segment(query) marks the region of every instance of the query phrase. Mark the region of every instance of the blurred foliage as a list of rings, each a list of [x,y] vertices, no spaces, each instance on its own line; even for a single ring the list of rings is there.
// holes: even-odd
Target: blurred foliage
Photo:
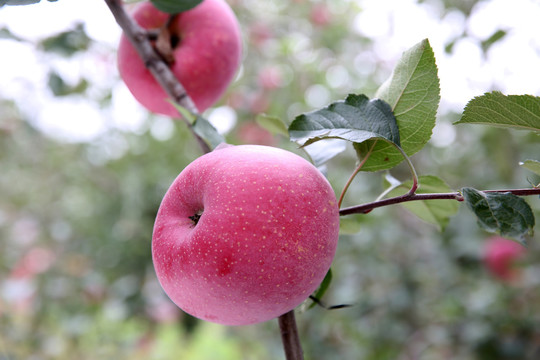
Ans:
[[[137,132],[123,131],[113,127],[90,143],[69,143],[47,137],[33,127],[32,117],[19,111],[17,102],[0,98],[0,359],[281,359],[283,355],[276,321],[245,327],[226,327],[203,323],[179,311],[162,292],[152,269],[150,245],[154,215],[168,186],[183,167],[201,154],[182,123],[149,115]],[[495,280],[482,264],[483,239],[487,237],[463,205],[441,233],[433,226],[422,222],[398,205],[345,219],[348,231],[341,238],[333,268],[333,279],[323,299],[326,305],[349,304],[353,307],[329,311],[317,306],[309,310],[310,300],[298,310],[297,321],[307,359],[540,359],[540,245],[531,240],[518,280],[508,284]],[[231,143],[263,143],[301,152],[281,135],[271,136],[256,125],[256,116],[263,112],[288,121],[303,112],[345,97],[350,92],[372,95],[395,66],[373,56],[374,42],[350,31],[350,22],[362,9],[350,1],[273,1],[229,0],[240,20],[245,38],[246,52],[241,73],[221,103],[236,110],[237,123],[227,138]],[[540,181],[538,176],[519,167],[518,162],[538,157],[538,136],[530,133],[468,125],[455,126],[456,140],[446,148],[430,144],[412,158],[420,175],[436,174],[453,189],[469,186],[479,189],[525,187]],[[64,57],[93,51],[95,45],[81,26],[41,41],[39,51],[53,50],[48,56]],[[106,115],[111,100],[83,82],[66,82],[52,67],[47,70],[49,91],[65,98],[87,96]],[[342,205],[349,206],[374,199],[383,189],[383,173],[358,175]],[[338,194],[355,166],[355,151],[350,147],[323,168]],[[445,1],[445,6],[469,13],[475,1]],[[409,170],[400,166],[391,170],[390,175],[405,182]],[[436,120],[443,124],[456,121],[459,115],[449,113]],[[540,199],[526,199],[539,217]],[[0,34],[7,41],[18,41],[5,27]]]
[[[74,29],[68,30],[57,35],[49,37],[43,40],[39,45],[44,51],[55,52],[61,55],[68,57],[78,52],[87,50],[91,42],[91,40],[86,33],[83,24],[77,24]]]

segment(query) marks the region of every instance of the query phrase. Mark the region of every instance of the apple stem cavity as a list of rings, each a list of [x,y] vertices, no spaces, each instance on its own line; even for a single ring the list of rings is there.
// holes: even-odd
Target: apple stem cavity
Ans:
[[[193,221],[195,227],[197,225],[202,215],[202,212],[203,211],[195,213],[193,216],[189,216],[189,219]]]
[[[180,44],[180,40],[182,39],[176,35],[172,35],[170,41],[171,48],[174,49]]]
[[[171,15],[166,23],[160,28],[154,47],[155,51],[159,54],[168,65],[172,65],[175,61],[173,51],[178,45],[180,40],[178,36],[174,35],[170,28],[176,15]]]

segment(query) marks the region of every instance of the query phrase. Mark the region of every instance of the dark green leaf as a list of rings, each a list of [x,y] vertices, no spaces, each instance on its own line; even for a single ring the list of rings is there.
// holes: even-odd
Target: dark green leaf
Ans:
[[[491,92],[475,98],[468,103],[460,120],[453,124],[480,124],[511,128],[529,130],[540,131],[540,97],[528,95],[511,95],[507,96],[499,92]]]
[[[433,51],[428,40],[424,40],[405,52],[404,52],[393,73],[389,80],[385,82],[377,92],[376,97],[385,100],[392,107],[399,129],[401,143],[400,147],[410,156],[422,149],[430,139],[435,122],[440,96],[439,80]],[[403,160],[402,154],[390,144],[378,141],[375,145],[369,159],[363,167],[362,171],[374,171],[392,168]],[[372,148],[374,140],[370,140],[355,147],[360,157],[364,157],[367,152]]]
[[[332,280],[332,272],[330,268],[328,271],[316,292],[312,295],[317,299],[319,299],[324,295],[328,288]],[[310,308],[314,307],[316,304],[316,302],[314,302],[308,307]]]
[[[459,206],[458,201],[440,200],[427,200],[421,201],[406,202],[401,204],[403,206],[421,219],[427,222],[436,225],[442,232],[448,223],[450,218],[457,213]],[[449,186],[441,179],[435,176],[428,175],[419,177],[419,187],[415,192],[419,194],[440,193],[452,192]],[[412,185],[412,181],[407,181],[392,191],[387,195],[390,197],[402,195],[409,191]]]
[[[400,144],[399,131],[394,116],[390,107],[387,103],[379,99],[370,100],[364,95],[351,95],[344,101],[334,103],[323,109],[318,110],[296,117],[289,127],[289,133],[291,140],[305,146],[322,139],[335,138],[346,140],[356,143],[360,143],[369,139],[382,139],[398,145]]]
[[[510,193],[489,193],[481,192],[472,188],[463,188],[462,191],[466,202],[470,209],[476,214],[480,226],[484,229],[490,232],[498,232],[503,236],[511,237],[519,240],[528,234],[532,234],[535,223],[534,215],[530,207],[525,200],[520,197]]]
[[[63,32],[43,40],[40,44],[41,48],[46,51],[58,53],[64,56],[70,56],[79,51],[87,50],[91,42],[91,40],[86,33],[83,24],[77,24],[73,30]]]
[[[193,128],[194,132],[202,138],[210,147],[212,149],[216,148],[220,144],[226,142],[224,138],[209,121],[201,116],[197,116],[193,124]]]
[[[202,0],[151,0],[152,4],[158,9],[162,11],[167,13],[174,14],[189,10],[193,8],[202,2]]]

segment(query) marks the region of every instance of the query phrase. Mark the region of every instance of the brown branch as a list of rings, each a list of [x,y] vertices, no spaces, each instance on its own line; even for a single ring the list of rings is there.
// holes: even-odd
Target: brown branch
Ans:
[[[304,360],[303,351],[300,342],[295,318],[294,309],[278,317],[279,326],[281,331],[281,336],[284,349],[287,360]]]
[[[339,214],[342,216],[354,214],[366,214],[376,208],[410,201],[431,200],[452,200],[463,201],[464,199],[460,192],[454,192],[452,193],[441,193],[423,194],[409,193],[399,196],[364,204],[346,208],[340,210]],[[520,189],[498,190],[486,190],[481,192],[488,193],[511,193],[518,196],[540,195],[540,188],[532,188],[528,189]]]
[[[126,13],[121,0],[105,0],[105,1],[114,17],[126,36],[134,47],[145,64],[156,80],[170,97],[175,102],[195,114],[198,114],[198,110],[192,100],[186,92],[183,86],[174,75],[164,59],[156,52],[150,40],[150,33],[141,27]],[[203,152],[207,153],[211,151],[210,147],[199,135],[194,132],[193,127],[188,121],[184,119],[187,125],[199,144]]]

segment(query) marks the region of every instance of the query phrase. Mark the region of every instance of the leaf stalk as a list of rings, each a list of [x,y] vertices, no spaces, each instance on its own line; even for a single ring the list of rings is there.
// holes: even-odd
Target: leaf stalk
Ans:
[[[365,156],[354,171],[349,178],[342,191],[340,197],[338,201],[338,208],[341,208],[341,205],[343,201],[345,194],[350,186],[353,180],[359,172],[369,158],[377,142],[378,141],[375,141]]]

